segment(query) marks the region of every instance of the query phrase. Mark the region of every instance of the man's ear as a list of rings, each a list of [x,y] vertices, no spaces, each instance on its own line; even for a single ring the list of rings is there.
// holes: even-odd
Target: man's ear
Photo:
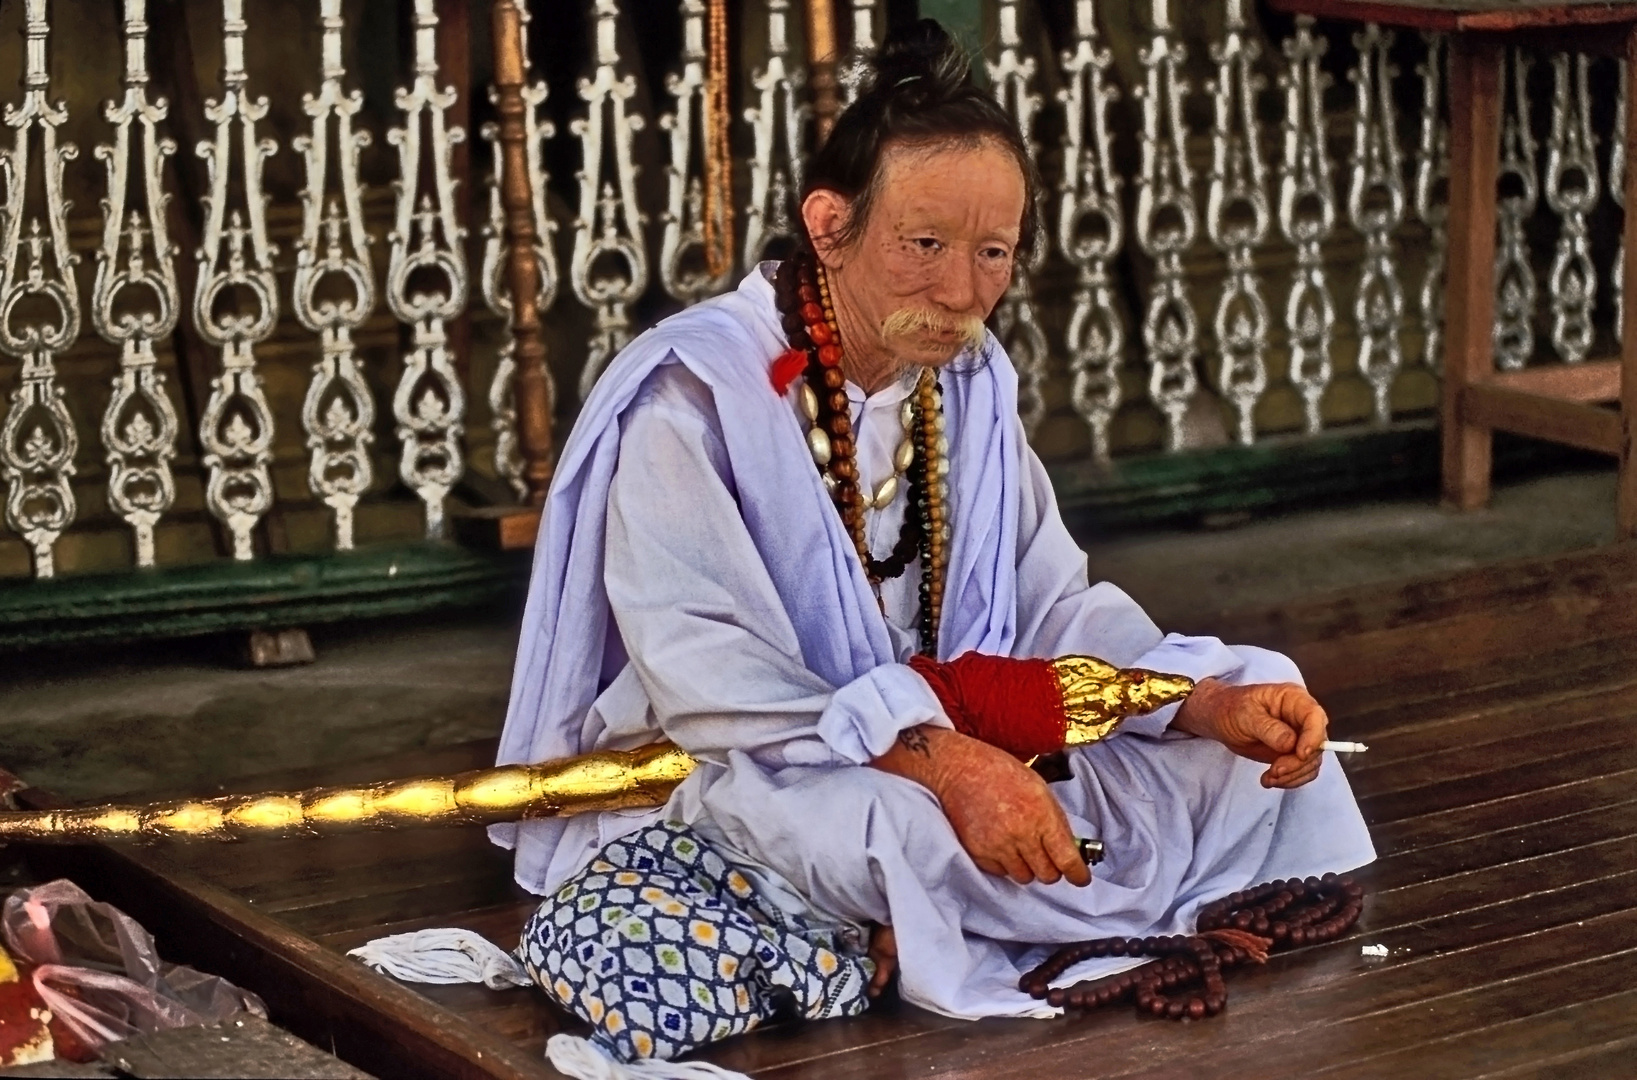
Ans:
[[[808,235],[811,239],[818,259],[829,271],[841,268],[841,250],[836,239],[845,227],[851,212],[851,200],[832,189],[819,188],[811,192],[802,203],[801,211]]]

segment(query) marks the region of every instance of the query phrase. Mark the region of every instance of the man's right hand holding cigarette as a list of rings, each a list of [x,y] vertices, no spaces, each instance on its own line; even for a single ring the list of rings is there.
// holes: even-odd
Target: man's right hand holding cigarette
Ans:
[[[1171,728],[1220,742],[1237,755],[1271,765],[1261,778],[1263,787],[1291,789],[1304,785],[1317,776],[1323,760],[1322,746],[1328,734],[1328,716],[1315,699],[1301,686],[1291,683],[1234,686],[1215,679],[1203,679],[1181,706]]]

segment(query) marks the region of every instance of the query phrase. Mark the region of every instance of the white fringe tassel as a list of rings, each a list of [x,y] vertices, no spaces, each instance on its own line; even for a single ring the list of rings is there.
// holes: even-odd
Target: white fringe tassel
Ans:
[[[349,956],[400,981],[439,984],[468,984],[481,982],[493,989],[534,985],[516,958],[477,933],[457,928],[439,928],[378,938],[348,952]],[[616,1061],[584,1038],[557,1033],[547,1043],[547,1056],[554,1067],[573,1080],[750,1080],[744,1074],[705,1063],[683,1063],[649,1059],[627,1064]]]
[[[550,1063],[571,1080],[750,1080],[743,1074],[706,1063],[665,1061],[654,1059],[641,1060],[627,1064],[615,1061],[586,1039],[558,1033],[548,1040],[546,1051]]]
[[[532,981],[516,958],[479,934],[459,928],[438,928],[377,938],[346,954],[400,981],[439,984],[465,984],[481,982],[492,989],[531,986]]]

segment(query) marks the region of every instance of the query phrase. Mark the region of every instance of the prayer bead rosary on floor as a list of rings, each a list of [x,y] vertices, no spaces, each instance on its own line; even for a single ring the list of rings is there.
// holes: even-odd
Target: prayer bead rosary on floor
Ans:
[[[1138,938],[1104,938],[1065,945],[1020,979],[1019,989],[1056,1007],[1088,1010],[1134,998],[1138,1010],[1158,1017],[1199,1019],[1219,1013],[1227,1003],[1222,970],[1246,964],[1265,962],[1269,952],[1331,941],[1348,932],[1362,911],[1363,888],[1348,878],[1326,873],[1322,878],[1292,879],[1258,885],[1209,904],[1199,912],[1197,934]],[[1109,956],[1154,956],[1158,960],[1125,972],[1054,989],[1049,983],[1085,959]]]

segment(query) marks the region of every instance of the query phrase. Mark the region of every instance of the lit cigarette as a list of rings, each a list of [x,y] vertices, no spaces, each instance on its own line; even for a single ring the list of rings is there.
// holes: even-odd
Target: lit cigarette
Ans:
[[[1361,753],[1368,750],[1368,746],[1362,742],[1342,741],[1331,741],[1327,740],[1321,744],[1321,750],[1326,750],[1338,753]]]

